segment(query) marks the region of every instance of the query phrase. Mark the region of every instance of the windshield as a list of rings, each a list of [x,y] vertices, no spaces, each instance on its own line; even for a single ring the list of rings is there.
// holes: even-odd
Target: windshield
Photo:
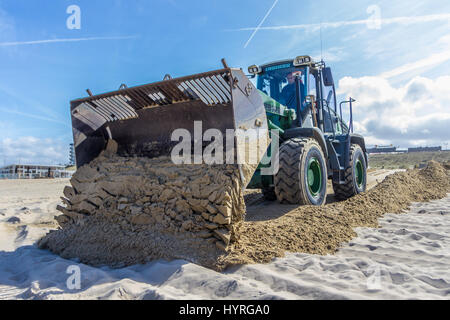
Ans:
[[[291,108],[296,109],[296,100],[295,77],[299,77],[300,83],[300,89],[301,101],[304,100],[306,93],[306,67],[297,67],[277,68],[277,66],[271,66],[264,69],[264,73],[258,76],[258,81],[257,85],[258,89],[262,91],[280,103]]]

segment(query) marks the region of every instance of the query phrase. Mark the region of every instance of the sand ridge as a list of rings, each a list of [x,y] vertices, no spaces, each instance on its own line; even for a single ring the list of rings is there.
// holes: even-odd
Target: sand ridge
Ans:
[[[323,206],[305,206],[299,207],[275,219],[260,221],[244,222],[241,228],[241,234],[226,257],[221,257],[219,264],[224,267],[235,264],[260,263],[269,263],[273,258],[284,256],[285,252],[300,252],[324,255],[334,253],[343,243],[347,242],[356,236],[355,227],[378,227],[378,220],[384,213],[400,213],[407,209],[412,202],[424,202],[445,197],[450,190],[450,173],[439,163],[431,161],[425,169],[414,169],[395,173],[386,177],[383,181],[371,190],[342,202],[333,203]]]

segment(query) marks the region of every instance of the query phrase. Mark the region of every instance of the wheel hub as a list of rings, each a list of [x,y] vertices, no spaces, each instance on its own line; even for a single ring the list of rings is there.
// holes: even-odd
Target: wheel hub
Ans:
[[[355,169],[355,173],[356,183],[359,188],[361,188],[363,184],[364,180],[364,171],[363,164],[359,158],[356,162]]]
[[[322,172],[319,160],[317,158],[313,157],[314,158],[311,158],[308,164],[307,177],[307,182],[310,193],[314,196],[317,196],[320,192],[322,188]]]

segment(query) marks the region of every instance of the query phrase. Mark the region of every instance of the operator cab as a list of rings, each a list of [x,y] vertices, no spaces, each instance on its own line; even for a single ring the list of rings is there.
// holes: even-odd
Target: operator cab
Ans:
[[[248,68],[249,73],[254,77],[257,76],[257,88],[264,93],[289,108],[301,113],[300,122],[295,126],[308,127],[320,127],[324,133],[328,133],[343,134],[347,127],[337,115],[337,110],[335,90],[331,70],[323,61],[318,63],[314,62],[309,56],[299,56],[294,59],[278,61],[259,66],[253,65]],[[300,101],[296,101],[298,96]],[[296,87],[298,84],[298,92]]]
[[[293,66],[292,61],[280,64],[262,66],[263,72],[257,76],[257,88],[277,101],[286,106],[292,109],[296,109],[295,77],[299,77],[300,87],[300,93],[301,101],[304,102],[307,93],[305,84],[306,82],[307,67],[297,67]]]

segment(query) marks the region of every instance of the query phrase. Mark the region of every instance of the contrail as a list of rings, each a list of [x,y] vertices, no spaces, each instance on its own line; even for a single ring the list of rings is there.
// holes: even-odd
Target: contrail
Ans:
[[[246,48],[254,36],[266,19],[270,14],[273,9],[279,0],[275,0],[271,8],[269,9],[264,17],[256,28],[254,28],[254,30],[250,37],[244,46],[244,48]]]
[[[18,111],[0,107],[0,111],[12,114],[23,116],[40,120],[52,122],[62,124],[65,126],[68,126],[67,123],[60,120],[55,119],[46,117],[44,116],[36,115],[28,113]]]
[[[140,37],[136,35],[132,36],[123,36],[103,37],[99,37],[77,38],[70,38],[56,39],[38,40],[32,41],[10,42],[0,42],[0,46],[14,46],[25,45],[44,44],[51,43],[74,42],[86,41],[103,40],[117,40],[132,39]]]
[[[405,25],[427,22],[436,21],[450,21],[450,14],[446,13],[444,14],[439,14],[429,15],[410,17],[399,17],[380,19],[382,25],[398,24]],[[294,25],[272,26],[263,27],[259,26],[255,28],[254,27],[250,27],[234,29],[229,29],[225,31],[254,31],[254,33],[259,30],[288,30],[292,29],[319,30],[321,25],[316,23],[317,24],[300,24]],[[336,28],[346,26],[367,24],[369,22],[374,22],[368,18],[364,20],[341,21],[331,22],[326,22],[322,23],[322,28]]]
[[[420,60],[416,61],[412,63],[408,63],[392,70],[382,73],[379,76],[387,79],[416,70],[422,68],[428,68],[436,66],[450,60],[450,50],[442,52],[433,54]]]

